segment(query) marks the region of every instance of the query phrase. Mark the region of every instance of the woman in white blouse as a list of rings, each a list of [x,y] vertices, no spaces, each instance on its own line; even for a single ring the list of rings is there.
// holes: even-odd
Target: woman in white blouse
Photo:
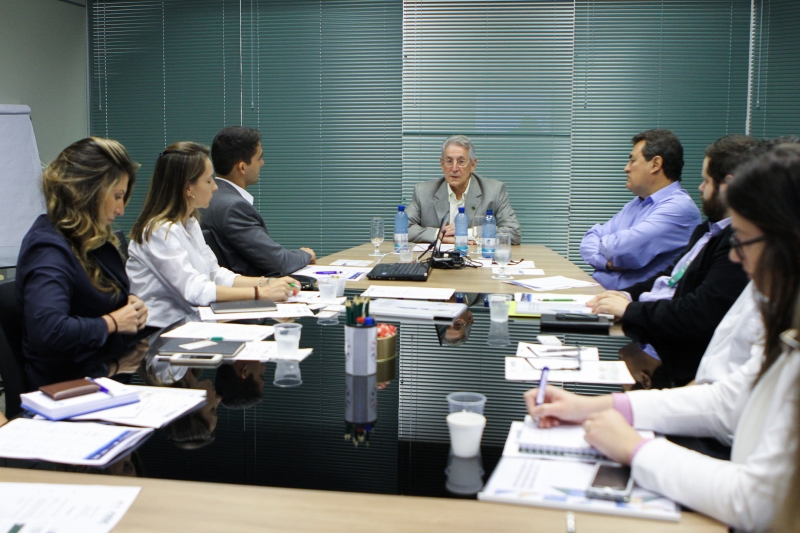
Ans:
[[[593,397],[578,396],[554,387],[547,387],[544,404],[536,405],[536,388],[524,394],[529,413],[539,418],[541,428],[566,422],[584,424],[586,441],[614,460],[631,466],[636,483],[744,531],[764,531],[772,526],[782,504],[796,521],[798,513],[788,486],[794,474],[793,486],[799,487],[796,453],[800,426],[798,407],[800,386],[800,346],[797,335],[800,324],[800,223],[800,144],[785,144],[737,168],[726,192],[734,229],[730,259],[740,263],[764,298],[760,305],[765,330],[763,359],[755,356],[733,373],[714,383],[669,390],[648,390]],[[731,462],[705,456],[663,439],[644,440],[632,427],[674,435],[713,437],[725,442],[733,435]]]
[[[163,327],[193,313],[198,306],[206,306],[215,301],[266,299],[283,301],[299,291],[300,283],[289,277],[271,279],[242,276],[220,266],[212,250],[206,245],[198,220],[197,208],[206,208],[217,188],[213,175],[213,168],[207,147],[191,142],[179,142],[171,145],[159,155],[142,212],[132,230],[126,269],[131,281],[132,291],[145,301],[150,311],[147,325]]]

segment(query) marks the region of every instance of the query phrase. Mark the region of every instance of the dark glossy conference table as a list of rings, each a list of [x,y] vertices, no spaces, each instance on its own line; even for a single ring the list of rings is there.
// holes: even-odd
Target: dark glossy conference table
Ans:
[[[533,341],[539,330],[537,320],[510,320],[507,326],[508,345],[488,346],[487,341],[499,333],[490,327],[489,313],[480,294],[466,295],[473,324],[463,345],[449,346],[445,339],[463,336],[466,330],[440,325],[387,321],[398,326],[398,358],[380,364],[377,376],[357,377],[345,375],[343,322],[332,326],[319,325],[316,318],[299,319],[302,329],[301,348],[313,348],[313,353],[300,364],[302,385],[288,389],[272,385],[277,363],[265,364],[263,401],[246,410],[231,410],[222,405],[217,409],[214,441],[196,450],[180,449],[168,439],[168,431],[159,430],[137,453],[146,476],[162,478],[315,489],[451,497],[473,497],[480,487],[480,479],[472,478],[472,488],[448,485],[449,439],[445,418],[449,410],[445,395],[458,390],[484,393],[488,399],[485,411],[488,422],[483,439],[482,458],[468,468],[485,472],[481,479],[486,482],[500,455],[511,421],[522,419],[525,413],[522,394],[531,384],[506,382],[504,378],[504,357],[515,354],[517,341]],[[599,346],[602,358],[614,359],[625,338],[570,334],[562,337],[569,343]],[[572,390],[590,394],[618,390],[607,386],[567,385]],[[215,380],[216,370],[203,370],[196,381]],[[362,291],[347,291],[352,296]]]

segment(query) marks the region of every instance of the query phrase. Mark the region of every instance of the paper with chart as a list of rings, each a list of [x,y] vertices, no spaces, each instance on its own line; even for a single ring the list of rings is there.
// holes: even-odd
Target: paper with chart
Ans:
[[[0,482],[0,531],[14,533],[110,533],[127,511],[141,491],[141,487],[20,483]]]
[[[528,268],[521,268],[516,266],[507,266],[504,271],[506,275],[521,276],[544,276],[545,274],[544,270],[540,269]],[[492,274],[499,274],[501,269],[502,268],[493,265],[492,270]]]
[[[539,344],[520,342],[517,349],[516,357],[528,359],[529,364],[538,371],[548,367],[550,371],[563,370],[579,370],[584,361],[599,361],[599,350],[595,347],[569,346],[547,346]]]
[[[108,425],[91,422],[55,422],[43,420],[17,418],[0,428],[0,457],[20,459],[41,460],[67,464],[94,466],[104,466],[121,454],[126,452],[152,433],[153,429]]]
[[[406,299],[429,300],[448,300],[454,293],[456,289],[448,288],[431,288],[404,286],[380,286],[372,285],[360,296],[368,296],[371,298],[387,298]]]
[[[242,320],[270,318],[295,318],[313,316],[313,313],[308,305],[300,303],[286,304],[277,303],[275,311],[264,311],[237,313],[232,313],[216,314],[208,307],[199,307],[198,309],[200,318],[206,325],[210,322],[217,321]],[[262,327],[272,327],[270,326],[259,326]]]

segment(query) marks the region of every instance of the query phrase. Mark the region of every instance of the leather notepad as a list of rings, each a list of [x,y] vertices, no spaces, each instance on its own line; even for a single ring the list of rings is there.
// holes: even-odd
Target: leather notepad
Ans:
[[[49,397],[56,401],[93,393],[100,390],[100,386],[89,380],[84,378],[82,379],[77,379],[44,386],[40,387],[39,390]]]

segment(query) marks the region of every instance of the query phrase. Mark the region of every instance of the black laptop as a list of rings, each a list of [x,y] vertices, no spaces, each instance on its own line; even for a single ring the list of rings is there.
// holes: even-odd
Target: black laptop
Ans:
[[[427,281],[433,262],[431,259],[419,263],[419,259],[423,257],[431,250],[438,250],[444,234],[444,229],[449,213],[444,216],[441,222],[439,231],[436,240],[429,246],[427,250],[420,254],[415,262],[409,263],[397,263],[379,264],[375,267],[367,274],[367,278],[371,280],[417,281]],[[408,246],[412,246],[411,242]]]

